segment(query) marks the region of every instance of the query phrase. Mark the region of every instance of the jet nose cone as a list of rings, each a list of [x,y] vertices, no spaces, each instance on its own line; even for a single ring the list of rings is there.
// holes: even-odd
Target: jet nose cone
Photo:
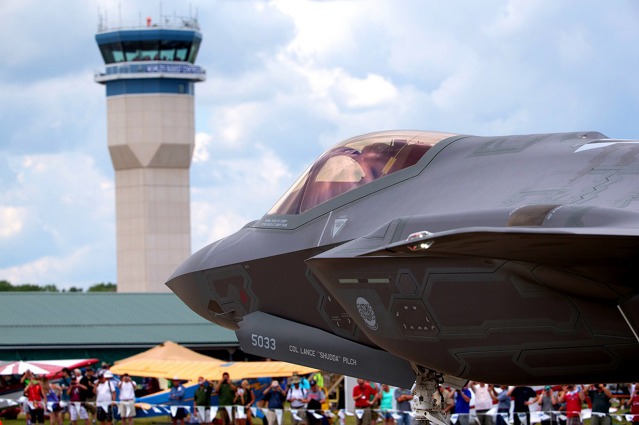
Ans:
[[[185,274],[224,266],[242,261],[240,257],[244,249],[240,244],[250,233],[249,229],[244,228],[239,231],[227,237],[210,244],[196,252],[184,261],[174,272],[169,279],[168,285],[175,278]]]
[[[244,265],[238,259],[238,249],[235,245],[247,235],[243,230],[235,234],[214,243],[200,250],[187,259],[173,274],[166,284],[174,293],[194,311],[206,319],[233,330],[238,328],[237,324],[243,316],[252,311],[256,303],[256,298],[251,290],[251,279]]]

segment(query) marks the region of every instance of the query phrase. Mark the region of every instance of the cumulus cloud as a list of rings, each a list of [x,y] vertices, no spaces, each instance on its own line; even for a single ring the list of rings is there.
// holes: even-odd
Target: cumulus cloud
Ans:
[[[60,289],[68,288],[72,286],[81,287],[87,287],[93,283],[97,283],[100,281],[88,281],[83,278],[78,276],[78,270],[82,270],[86,274],[86,264],[96,261],[89,247],[80,247],[69,252],[62,256],[42,256],[26,263],[5,267],[0,267],[0,275],[3,279],[15,284],[33,283],[40,284],[55,284]]]
[[[505,1],[501,7],[498,7],[497,12],[495,17],[489,25],[484,27],[487,33],[502,37],[508,37],[529,29],[536,29],[535,25],[536,17],[540,14],[548,14],[545,16],[552,16],[552,10],[555,6],[550,2],[525,2],[514,0]]]
[[[373,108],[386,106],[397,99],[398,91],[392,83],[380,75],[369,74],[362,78],[354,77],[340,68],[334,69],[306,70],[305,76],[308,80],[308,84],[314,96],[336,104],[337,109],[341,110],[346,109]]]
[[[271,150],[258,145],[249,157],[234,157],[223,159],[213,159],[202,172],[209,177],[207,186],[194,185],[191,191],[192,247],[196,250],[207,244],[226,236],[237,230],[250,221],[260,218],[275,202],[288,186],[294,177],[286,164]]]
[[[22,230],[24,226],[24,222],[23,219],[25,212],[24,208],[8,207],[0,207],[0,239],[8,239],[19,234]]]
[[[84,154],[65,152],[64,153],[12,156],[4,158],[14,174],[14,182],[10,188],[3,191],[2,234],[8,239],[0,247],[0,279],[7,279],[13,283],[44,282],[65,285],[82,279],[78,274],[79,269],[84,273],[93,270],[98,271],[103,277],[96,276],[95,281],[114,280],[113,257],[104,253],[115,249],[113,218],[114,210],[114,188],[111,178],[103,175],[96,168],[94,159]],[[48,276],[45,280],[32,279]]]
[[[223,144],[216,147],[221,150],[232,150],[236,151],[241,148],[248,149],[255,141],[252,135],[264,122],[268,113],[265,113],[265,105],[255,102],[249,103],[242,103],[221,109],[215,116],[213,120],[215,128],[219,128],[218,133]]]
[[[295,26],[296,35],[286,47],[286,50],[301,62],[312,63],[320,62],[333,55],[335,51],[347,50],[355,46],[357,41],[353,34],[353,28],[357,27],[358,17],[361,16],[362,10],[356,2],[320,2],[305,0],[274,0],[273,4],[286,15],[291,17]]]
[[[208,148],[212,140],[212,136],[206,133],[198,132],[195,137],[195,143],[193,155],[192,159],[194,163],[201,162],[206,162],[210,157],[209,153]]]
[[[103,89],[91,80],[92,71],[88,67],[80,72],[76,70],[65,76],[46,78],[33,82],[14,83],[8,80],[0,81],[0,123],[5,133],[3,142],[5,147],[16,153],[43,152],[54,152],[72,148],[81,150],[87,145],[93,145],[92,137],[94,133],[91,129],[97,124],[99,128],[104,128],[106,121],[103,102]],[[99,140],[106,140],[106,133]]]

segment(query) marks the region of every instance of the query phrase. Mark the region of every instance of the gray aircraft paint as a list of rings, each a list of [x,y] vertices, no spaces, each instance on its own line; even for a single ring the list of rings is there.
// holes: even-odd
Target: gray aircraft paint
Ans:
[[[319,342],[309,327],[338,338],[345,350],[380,351],[396,359],[394,363],[425,367],[457,378],[512,385],[575,382],[625,382],[639,380],[639,343],[635,335],[639,325],[639,287],[636,266],[639,249],[639,145],[634,141],[617,141],[595,132],[564,133],[496,137],[452,136],[436,144],[414,165],[345,193],[298,215],[268,215],[247,225],[237,233],[200,250],[175,271],[167,285],[197,313],[214,322],[237,331],[243,350],[252,350],[242,328],[251,334],[297,340],[290,345],[310,347]],[[357,377],[374,379],[378,370],[373,365],[356,369]],[[317,367],[309,356],[296,356],[296,363]],[[291,361],[291,353],[280,352],[271,357]],[[254,320],[256,311],[278,320]],[[343,367],[331,369],[328,361],[326,370],[343,373]],[[426,236],[407,241],[414,233]]]

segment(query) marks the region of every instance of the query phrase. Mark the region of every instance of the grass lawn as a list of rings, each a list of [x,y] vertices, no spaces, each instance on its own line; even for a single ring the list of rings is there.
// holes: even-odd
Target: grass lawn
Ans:
[[[158,416],[156,417],[134,419],[134,425],[172,424],[169,416]],[[26,423],[23,415],[21,415],[17,420],[0,419],[2,425],[25,425]],[[354,416],[346,416],[346,425],[356,425],[356,420]],[[283,414],[283,425],[291,425],[291,416],[288,414]],[[628,409],[623,409],[619,412],[611,415],[613,418],[613,424],[618,423],[615,417],[618,414],[623,415],[628,412]],[[263,425],[262,419],[254,418],[252,425]],[[590,425],[590,419],[583,420],[583,425]],[[339,425],[339,419],[336,417],[333,422],[335,425]],[[84,421],[78,421],[78,425],[83,425]],[[69,425],[68,417],[64,425]],[[117,425],[121,425],[121,420],[114,424]],[[47,419],[44,425],[49,425],[49,421]],[[190,422],[185,422],[185,425],[190,425]],[[381,425],[382,421],[376,424]]]
[[[152,418],[145,418],[137,420],[133,420],[135,424],[147,425],[160,424],[166,424],[171,423],[169,416],[159,416]],[[15,420],[0,419],[3,425],[25,425],[26,423],[24,418],[19,418]],[[82,421],[78,421],[78,425],[82,425],[85,423]],[[45,421],[45,425],[49,425],[49,421]],[[67,425],[70,423],[66,421],[65,425]],[[120,424],[120,422],[117,423]]]
[[[169,416],[156,416],[158,417],[134,419],[134,425],[143,425],[166,424],[171,424],[171,420]],[[25,425],[26,421],[23,416],[22,416],[15,420],[9,420],[0,418],[2,425]],[[290,415],[283,415],[282,425],[291,425],[291,420]],[[355,421],[354,417],[346,417],[346,425],[355,425]],[[261,419],[253,419],[253,425],[264,425]],[[84,425],[84,421],[78,421],[78,425]],[[64,425],[69,425],[68,417]],[[121,425],[121,420],[114,424],[117,425]],[[49,421],[47,419],[44,425],[49,425]],[[190,422],[185,422],[185,425],[190,425]],[[336,423],[339,424],[338,420]]]

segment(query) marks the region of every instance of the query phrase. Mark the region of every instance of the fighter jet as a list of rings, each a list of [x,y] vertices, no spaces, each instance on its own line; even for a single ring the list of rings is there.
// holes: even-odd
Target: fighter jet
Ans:
[[[210,321],[235,330],[244,352],[408,388],[416,381],[415,391],[427,417],[438,409],[427,401],[439,382],[461,386],[466,380],[513,385],[541,385],[551,383],[626,382],[639,380],[639,230],[639,140],[611,139],[597,132],[583,132],[487,137],[418,131],[387,131],[363,135],[341,142],[318,158],[262,218],[247,224],[239,231],[198,251],[176,270],[167,284],[191,309]]]

